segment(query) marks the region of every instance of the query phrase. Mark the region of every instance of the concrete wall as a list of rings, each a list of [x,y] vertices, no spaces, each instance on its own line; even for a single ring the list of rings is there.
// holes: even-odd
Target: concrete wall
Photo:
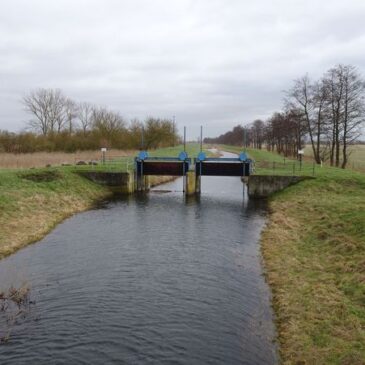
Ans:
[[[107,186],[112,190],[116,192],[123,193],[132,193],[134,190],[134,173],[118,172],[108,172],[86,171],[80,171],[79,174],[85,177],[94,182],[102,185]]]
[[[185,180],[186,185],[185,186],[185,194],[188,195],[192,195],[196,193],[196,176],[195,171],[188,171],[186,175]]]
[[[247,185],[248,187],[248,194],[250,198],[266,198],[272,194],[300,181],[311,177],[287,176],[275,176],[255,175],[251,175],[248,179]]]
[[[311,177],[285,176],[278,176],[252,175],[251,176],[242,178],[243,182],[248,184],[248,194],[250,198],[266,198],[270,195],[302,180],[310,178]],[[129,194],[134,192],[136,188],[133,173],[119,172],[80,171],[79,174],[94,182],[109,187],[113,192]],[[200,184],[195,175],[195,171],[189,171],[186,176],[185,194],[192,195],[200,192]],[[143,190],[148,190],[150,186],[149,177],[145,176],[145,180],[143,186]]]

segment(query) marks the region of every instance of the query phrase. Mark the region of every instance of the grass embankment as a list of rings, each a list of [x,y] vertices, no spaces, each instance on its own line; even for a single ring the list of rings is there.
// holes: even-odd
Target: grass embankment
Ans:
[[[315,179],[306,180],[272,196],[269,200],[270,216],[269,222],[261,237],[263,259],[267,277],[273,293],[273,304],[276,315],[279,343],[283,364],[333,364],[354,365],[365,364],[365,174],[329,167],[315,169]],[[279,161],[283,157],[263,151],[258,151],[249,149],[249,153],[253,158],[271,165],[273,161]],[[273,172],[270,168],[257,168],[256,174]],[[306,163],[303,169],[311,170],[312,163]],[[227,148],[222,149],[238,152],[239,148],[233,147]]]
[[[0,170],[0,258],[10,254],[29,243],[39,240],[58,223],[72,214],[90,208],[97,201],[107,197],[110,193],[107,189],[91,182],[67,169],[54,169],[10,170]]]
[[[120,157],[115,160],[108,160],[105,165],[99,163],[97,166],[61,166],[49,168],[25,169],[0,169],[0,259],[10,254],[32,242],[39,240],[57,224],[70,215],[90,208],[98,201],[108,198],[111,194],[108,188],[100,186],[80,176],[74,172],[87,169],[97,169],[101,171],[118,171],[122,172],[133,169],[133,157]],[[182,145],[171,148],[166,148],[153,151],[150,155],[167,156],[177,156],[182,149]],[[200,147],[196,144],[187,144],[187,151],[191,157],[197,152]],[[153,186],[167,181],[169,177],[158,176],[150,180]],[[23,161],[19,161],[20,166]]]

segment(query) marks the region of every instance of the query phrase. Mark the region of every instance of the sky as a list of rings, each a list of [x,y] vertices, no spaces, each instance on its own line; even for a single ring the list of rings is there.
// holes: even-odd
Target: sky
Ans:
[[[0,129],[19,131],[24,129],[31,116],[25,112],[20,100],[32,90],[39,88],[60,88],[68,96],[78,101],[88,101],[120,112],[126,119],[137,118],[143,119],[149,116],[168,118],[175,116],[180,132],[186,125],[188,138],[197,137],[203,124],[204,136],[212,137],[225,132],[238,124],[246,124],[258,118],[265,119],[282,107],[284,91],[291,87],[293,80],[307,73],[313,78],[318,78],[329,68],[339,63],[352,64],[358,67],[360,73],[365,74],[365,0],[192,0],[0,0]]]

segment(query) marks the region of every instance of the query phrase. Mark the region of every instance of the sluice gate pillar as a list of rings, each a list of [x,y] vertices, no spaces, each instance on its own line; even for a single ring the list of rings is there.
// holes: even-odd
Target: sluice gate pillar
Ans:
[[[178,157],[149,157],[147,151],[141,151],[138,156],[135,160],[135,173],[136,191],[145,191],[149,190],[149,176],[184,176],[184,186],[183,188],[185,192],[185,186],[186,176],[189,170],[191,160],[190,160],[185,152],[181,152]]]

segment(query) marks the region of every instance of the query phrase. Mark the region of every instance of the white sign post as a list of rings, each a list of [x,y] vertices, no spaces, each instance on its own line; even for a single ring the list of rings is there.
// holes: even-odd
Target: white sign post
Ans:
[[[102,163],[105,164],[105,158],[106,160],[105,156],[106,157],[107,148],[101,148],[102,156]]]

